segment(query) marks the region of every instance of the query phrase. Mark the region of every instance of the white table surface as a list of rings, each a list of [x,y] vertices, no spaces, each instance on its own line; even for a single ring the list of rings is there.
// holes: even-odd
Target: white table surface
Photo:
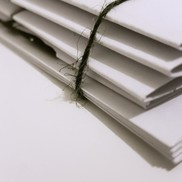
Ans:
[[[119,182],[123,181],[128,182],[152,182],[156,181],[171,182],[181,182],[182,178],[182,164],[173,167],[165,158],[106,114],[89,102],[79,108],[70,98],[72,91],[64,85],[58,81],[31,65],[7,48],[0,44],[0,181],[3,182]]]

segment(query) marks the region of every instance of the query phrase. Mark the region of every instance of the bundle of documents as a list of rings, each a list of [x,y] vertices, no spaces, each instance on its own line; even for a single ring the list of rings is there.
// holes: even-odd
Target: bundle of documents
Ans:
[[[175,164],[181,162],[182,158],[182,125],[180,108],[182,99],[182,54],[181,50],[182,40],[182,23],[179,17],[182,16],[181,8],[182,4],[179,0],[146,0],[129,0],[111,10],[108,14],[101,25],[96,36],[96,40],[91,52],[88,62],[88,68],[82,85],[83,95],[95,104],[145,141],[151,145]],[[0,0],[0,7],[6,2],[18,8],[13,10],[9,7],[8,11],[12,10],[7,17],[12,19],[29,32],[41,39],[44,43],[44,46],[31,41],[19,34],[9,30],[7,27],[1,26],[0,31],[0,38],[2,42],[17,51],[19,54],[68,85],[74,87],[74,80],[71,75],[75,74],[74,69],[70,69],[79,58],[82,57],[90,35],[98,15],[106,5],[114,1],[111,0],[95,0],[91,1],[79,0],[11,0],[14,5],[9,2]],[[0,8],[0,15],[5,14]],[[169,9],[174,12],[169,14]],[[54,55],[51,49],[55,51]]]

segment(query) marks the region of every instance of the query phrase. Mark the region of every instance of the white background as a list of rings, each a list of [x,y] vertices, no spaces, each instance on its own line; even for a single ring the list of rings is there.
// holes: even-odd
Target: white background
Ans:
[[[79,107],[70,98],[72,91],[63,84],[36,68],[29,64],[14,53],[0,44],[0,181],[3,182],[99,182],[118,182],[123,181],[128,182],[132,181],[149,182],[159,181],[170,182],[181,182],[182,178],[182,164],[173,167],[166,159],[157,152],[99,109],[89,102]]]

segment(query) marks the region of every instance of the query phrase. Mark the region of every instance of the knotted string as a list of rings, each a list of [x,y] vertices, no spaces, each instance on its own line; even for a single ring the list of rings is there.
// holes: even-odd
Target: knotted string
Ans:
[[[85,69],[87,65],[88,60],[90,55],[90,52],[96,38],[96,36],[98,29],[101,24],[103,20],[106,16],[108,12],[109,12],[115,7],[128,0],[117,0],[109,4],[102,10],[97,19],[92,31],[91,32],[87,45],[84,51],[83,55],[79,64],[77,73],[76,74],[75,87],[75,91],[76,97],[81,98],[83,98],[83,92],[81,88],[81,86],[84,74]]]

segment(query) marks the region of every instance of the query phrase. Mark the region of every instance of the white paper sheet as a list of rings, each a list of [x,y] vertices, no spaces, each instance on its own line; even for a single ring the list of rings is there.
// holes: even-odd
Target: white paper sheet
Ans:
[[[182,62],[182,53],[179,51],[151,39],[129,30],[108,21],[103,21],[97,35],[97,39],[99,43],[111,49],[140,63],[150,67],[171,77],[175,77],[182,76],[182,70],[181,66]],[[44,0],[44,4],[41,0],[13,0],[14,3],[35,13],[54,22],[71,30],[87,38],[88,38],[93,27],[96,19],[96,16],[80,9],[60,1],[54,0]]]

